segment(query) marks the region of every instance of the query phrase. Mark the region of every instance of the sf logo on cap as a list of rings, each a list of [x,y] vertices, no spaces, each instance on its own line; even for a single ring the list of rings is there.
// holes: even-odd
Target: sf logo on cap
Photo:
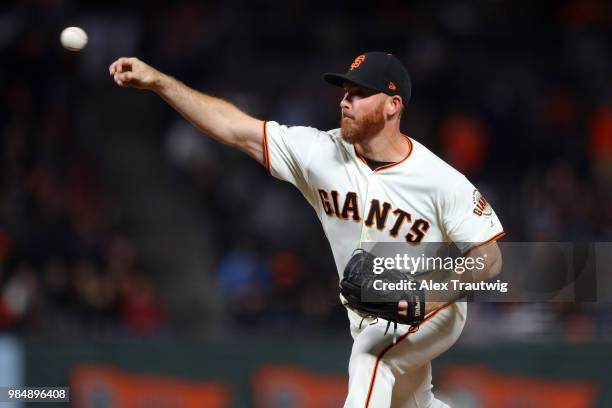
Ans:
[[[355,58],[354,62],[351,64],[350,69],[351,70],[353,70],[359,67],[361,64],[366,58],[366,56],[362,54]]]

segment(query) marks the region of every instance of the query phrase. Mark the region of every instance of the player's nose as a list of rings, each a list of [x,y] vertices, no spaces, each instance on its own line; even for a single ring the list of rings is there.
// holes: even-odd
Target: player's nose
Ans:
[[[343,111],[346,110],[348,110],[350,108],[350,104],[347,98],[348,93],[349,92],[345,93],[341,101],[340,102],[340,106]]]

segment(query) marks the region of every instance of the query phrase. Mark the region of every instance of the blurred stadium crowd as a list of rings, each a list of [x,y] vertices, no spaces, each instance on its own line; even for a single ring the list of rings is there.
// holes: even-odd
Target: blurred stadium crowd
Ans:
[[[157,335],[172,327],[159,296],[161,289],[140,259],[137,243],[125,237],[126,221],[121,218],[121,204],[113,194],[113,182],[100,175],[104,158],[87,142],[86,131],[80,123],[79,96],[72,83],[77,76],[84,83],[114,85],[105,75],[107,65],[120,55],[133,54],[197,88],[227,98],[261,119],[326,128],[337,128],[340,93],[320,81],[323,70],[342,71],[360,52],[377,49],[392,52],[403,60],[413,78],[413,97],[403,121],[404,131],[439,154],[473,181],[496,209],[511,241],[610,241],[612,237],[612,56],[610,52],[612,5],[602,0],[521,3],[497,1],[422,3],[393,0],[360,4],[288,1],[217,2],[133,3],[114,10],[101,1],[79,5],[63,0],[21,2],[3,11],[0,20],[1,169],[0,262],[0,330],[15,330],[30,334]],[[211,142],[172,112],[165,113],[156,139],[179,191],[193,198],[211,226],[217,246],[214,274],[234,328],[276,328],[345,329],[343,313],[337,302],[337,276],[328,246],[315,217],[295,190],[274,180],[247,158]],[[611,309],[596,304],[562,305],[473,305],[474,333],[506,336],[542,333],[581,342],[612,333]],[[90,33],[91,46],[75,58],[59,48],[57,38],[62,27],[77,21]]]

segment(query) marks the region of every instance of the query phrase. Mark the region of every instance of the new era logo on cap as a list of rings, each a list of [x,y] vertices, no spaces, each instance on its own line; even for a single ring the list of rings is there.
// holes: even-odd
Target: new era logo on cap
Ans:
[[[345,82],[353,83],[364,87],[391,95],[398,95],[402,97],[402,102],[406,107],[411,95],[411,83],[409,75],[402,63],[396,57],[391,54],[383,52],[367,52],[356,57],[345,74],[335,73],[327,73],[322,76],[326,81],[334,85],[342,87]]]

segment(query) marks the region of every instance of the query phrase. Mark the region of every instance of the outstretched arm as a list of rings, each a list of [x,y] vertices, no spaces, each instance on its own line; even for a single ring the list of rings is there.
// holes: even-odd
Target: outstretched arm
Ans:
[[[174,78],[159,71],[136,58],[128,58],[122,57],[113,62],[109,68],[109,72],[119,86],[150,90],[155,92],[194,126],[220,143],[237,148],[253,158],[261,164],[265,162],[262,142],[262,132],[263,122],[248,115],[229,102],[212,96],[206,95],[191,88]]]

